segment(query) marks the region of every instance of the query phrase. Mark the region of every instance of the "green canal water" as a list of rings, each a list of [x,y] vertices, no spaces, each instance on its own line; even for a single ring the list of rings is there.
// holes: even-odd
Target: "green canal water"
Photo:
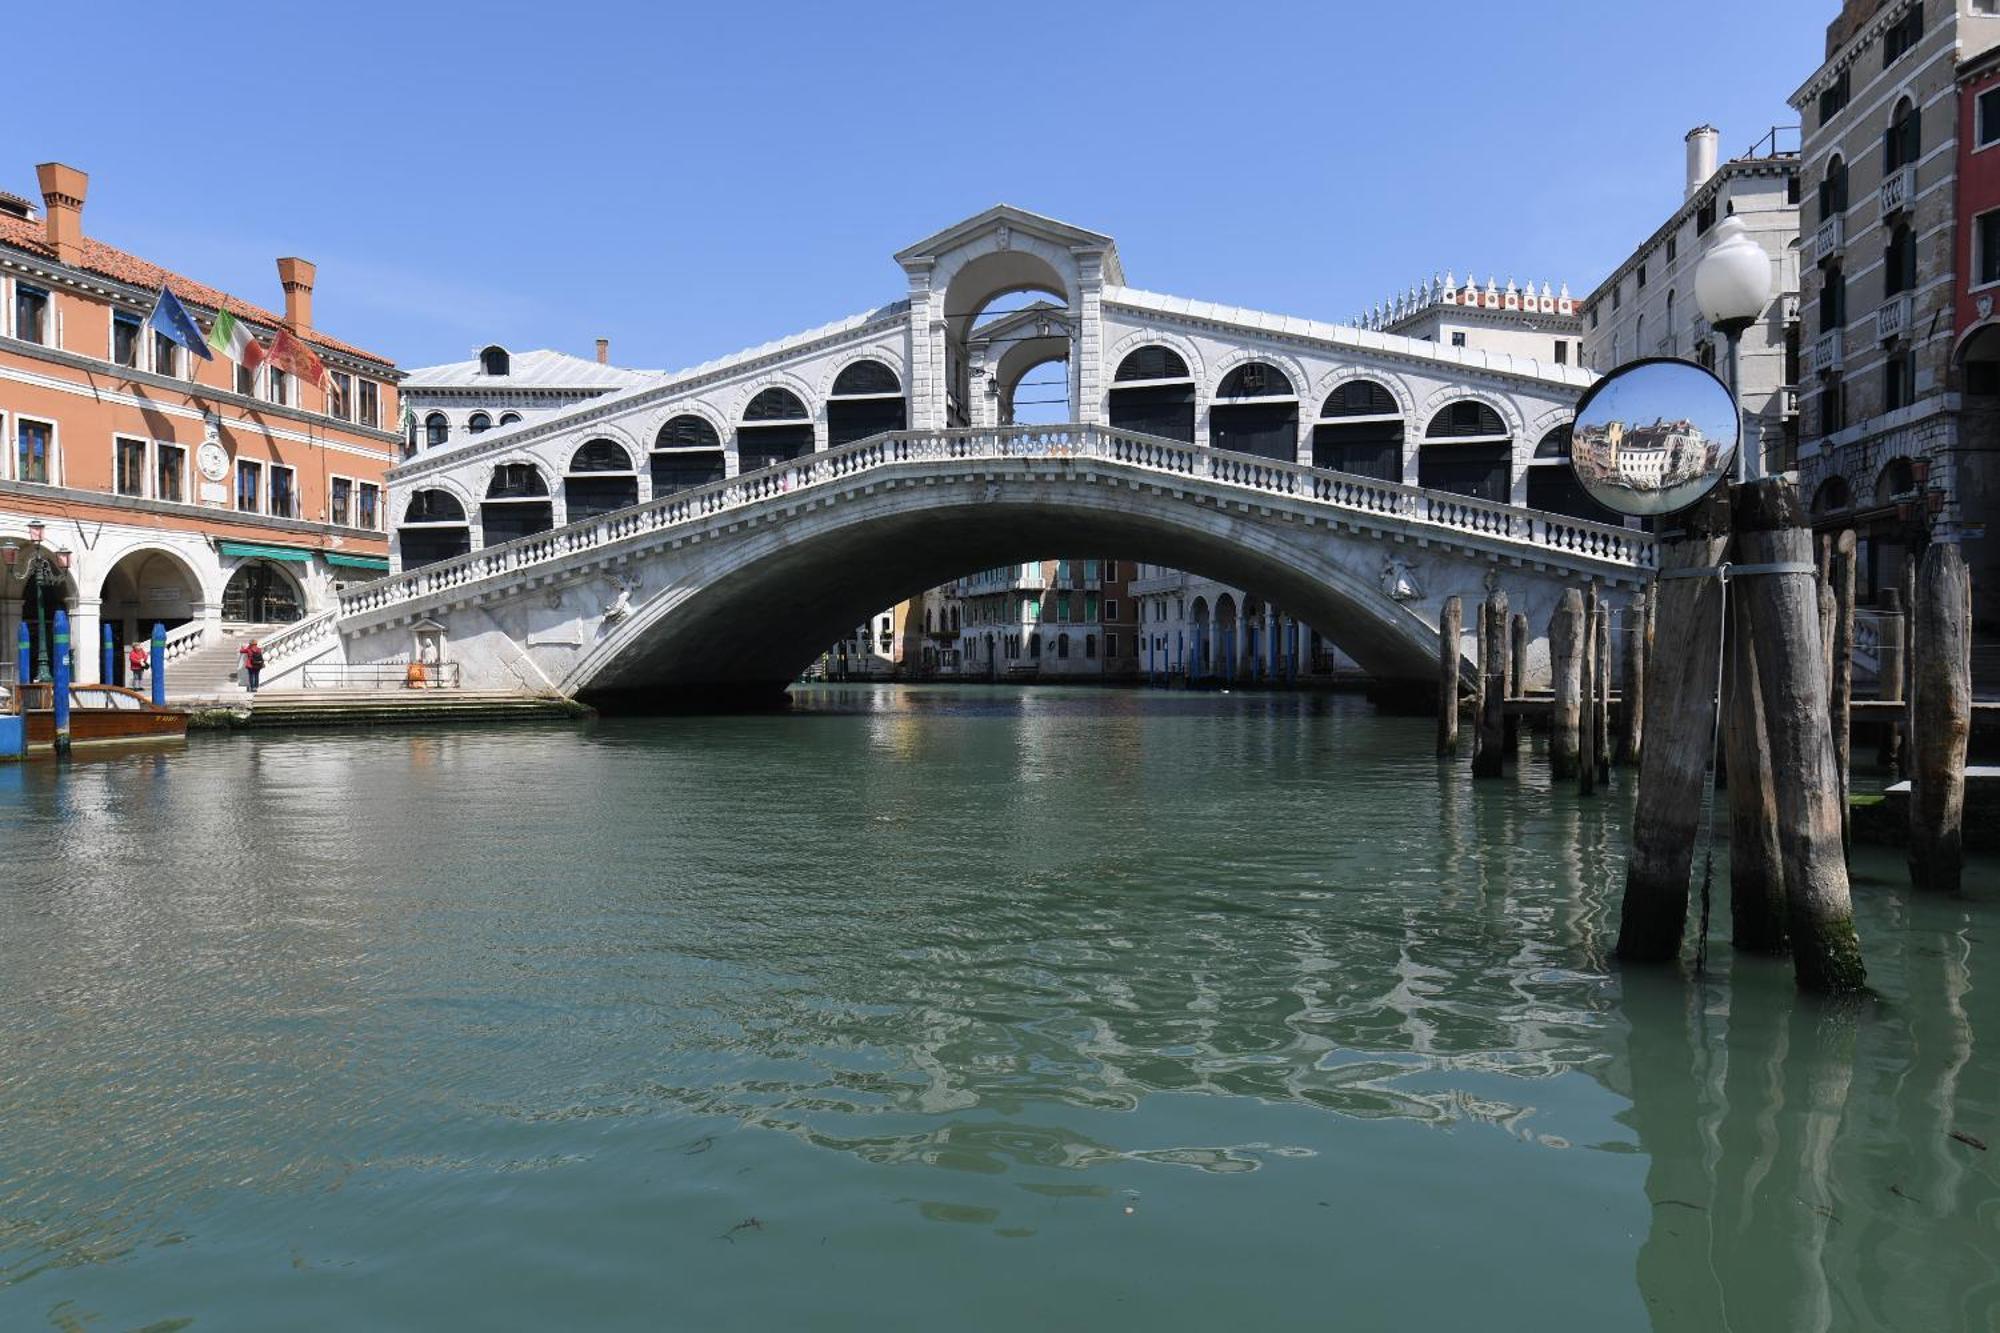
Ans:
[[[0,1329],[430,1329],[1995,1329],[2000,1319],[2000,873],[1977,864],[1968,902],[1912,898],[1894,854],[1859,853],[1855,887],[1876,997],[1850,1013],[1798,1000],[1783,965],[1735,961],[1721,944],[1706,982],[1618,972],[1609,962],[1631,795],[1553,791],[1538,761],[1481,788],[1431,760],[1429,722],[1379,717],[1356,700],[1267,696],[831,687],[802,692],[791,715],[606,722],[573,728],[201,739],[172,754],[0,769]]]

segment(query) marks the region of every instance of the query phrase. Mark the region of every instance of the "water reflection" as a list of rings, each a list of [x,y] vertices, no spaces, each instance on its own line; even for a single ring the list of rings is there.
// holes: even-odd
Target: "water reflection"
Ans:
[[[235,1323],[271,1322],[241,1256],[268,1236],[340,1243],[374,1274],[372,1291],[410,1295],[385,1255],[424,1254],[424,1282],[505,1323],[536,1307],[486,1257],[532,1248],[538,1269],[739,1296],[739,1308],[682,1310],[690,1327],[823,1325],[825,1309],[710,1270],[755,1245],[807,1268],[849,1242],[837,1268],[800,1288],[865,1308],[927,1254],[941,1299],[974,1307],[973,1325],[1039,1321],[1018,1293],[1062,1289],[1066,1316],[1116,1322],[1147,1308],[1131,1290],[1106,1290],[1103,1271],[1145,1274],[1152,1326],[1279,1325],[1320,1304],[1329,1262],[1349,1264],[1342,1311],[1365,1327],[1985,1328],[1999,1306],[1993,1162],[1996,1063],[1974,1034],[2000,1019],[1976,979],[1984,903],[1912,901],[1892,859],[1858,862],[1857,901],[1881,1001],[1858,1011],[1825,1011],[1796,999],[1784,969],[1715,954],[1718,973],[1701,985],[1607,972],[1604,945],[1620,876],[1628,791],[1584,802],[1529,760],[1516,780],[1477,786],[1439,765],[1424,722],[1373,716],[1346,700],[839,687],[809,694],[793,715],[377,738],[193,743],[183,757],[28,774],[0,808],[19,875],[0,893],[0,1325],[79,1293],[127,1292],[131,1326],[187,1312],[145,1302],[166,1290],[229,1291]],[[1057,1243],[1015,1261],[951,1248],[972,1240]],[[1463,1254],[1464,1284],[1437,1284],[1430,1254],[1449,1240]]]

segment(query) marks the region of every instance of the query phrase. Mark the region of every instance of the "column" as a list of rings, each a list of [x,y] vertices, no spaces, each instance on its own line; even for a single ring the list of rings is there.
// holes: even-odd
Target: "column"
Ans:
[[[79,600],[72,618],[71,633],[73,663],[72,682],[78,684],[107,683],[102,680],[101,600]]]

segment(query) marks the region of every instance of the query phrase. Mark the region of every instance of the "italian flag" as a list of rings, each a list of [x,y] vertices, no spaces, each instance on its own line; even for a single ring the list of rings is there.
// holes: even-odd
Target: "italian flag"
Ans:
[[[207,340],[209,347],[249,369],[254,369],[266,358],[266,352],[243,322],[225,309],[217,313]]]

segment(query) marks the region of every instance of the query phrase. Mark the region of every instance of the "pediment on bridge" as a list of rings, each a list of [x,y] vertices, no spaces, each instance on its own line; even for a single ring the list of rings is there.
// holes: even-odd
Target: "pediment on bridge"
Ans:
[[[1006,204],[998,204],[980,213],[939,231],[897,252],[893,258],[907,270],[925,267],[958,250],[973,246],[991,248],[996,237],[1002,250],[1010,247],[1015,237],[1032,238],[1066,251],[1101,255],[1106,282],[1123,283],[1122,270],[1112,237]]]

